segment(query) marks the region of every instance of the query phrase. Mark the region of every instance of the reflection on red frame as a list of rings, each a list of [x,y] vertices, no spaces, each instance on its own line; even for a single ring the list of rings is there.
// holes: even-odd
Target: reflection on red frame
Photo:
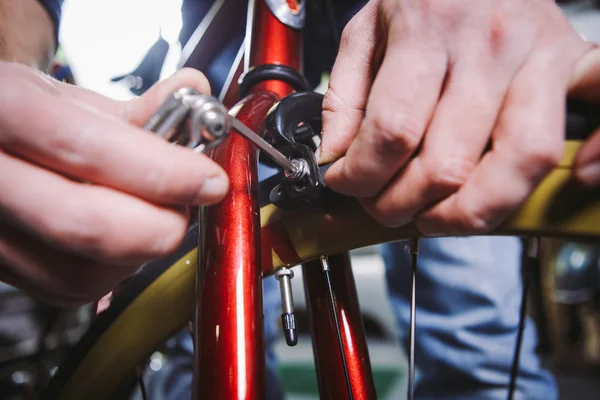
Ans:
[[[244,139],[237,135],[231,135],[215,152],[215,157],[231,178],[230,192],[223,202],[206,210],[207,218],[204,248],[201,252],[202,265],[198,282],[198,303],[195,321],[198,328],[194,332],[195,354],[194,399],[242,399],[261,400],[265,398],[265,371],[262,296],[262,278],[261,261],[270,260],[271,254],[261,256],[259,209],[257,199],[257,151]],[[250,0],[252,14],[248,20],[252,22],[250,50],[248,57],[250,67],[265,64],[283,64],[301,71],[302,49],[302,34],[280,22],[270,11],[264,0]],[[354,399],[374,398],[374,388],[363,329],[351,271],[347,267],[344,273],[333,279],[337,292],[345,298],[340,310],[349,323],[345,325],[345,346],[353,348],[346,355],[351,371],[351,382]],[[281,81],[272,80],[257,84],[243,104],[237,116],[247,126],[258,132],[262,132],[267,112],[275,102],[294,91],[290,85]],[[316,357],[320,376],[330,379],[319,379],[321,395],[335,393],[346,386],[341,362],[324,362],[326,358],[339,357],[339,352],[322,352],[317,344]],[[319,343],[337,343],[336,330],[325,327],[319,334]],[[287,247],[283,236],[269,238],[274,247]],[[286,0],[291,11],[299,11],[302,4],[296,0]],[[232,93],[227,93],[225,99],[232,99]]]

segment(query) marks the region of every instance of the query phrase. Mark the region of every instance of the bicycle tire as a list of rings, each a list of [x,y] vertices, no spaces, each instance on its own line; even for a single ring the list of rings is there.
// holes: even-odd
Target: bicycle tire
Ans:
[[[133,360],[123,360],[132,367],[120,377],[111,380],[112,384],[105,385],[101,384],[85,387],[72,387],[73,377],[77,377],[79,372],[82,368],[86,369],[85,360],[106,334],[127,311],[132,304],[140,301],[140,296],[151,288],[153,284],[160,283],[160,277],[163,281],[170,279],[165,275],[170,272],[175,275],[172,279],[183,278],[185,282],[181,281],[180,288],[188,287],[187,293],[194,292],[195,267],[197,236],[197,225],[192,225],[189,230],[182,244],[176,252],[169,257],[151,262],[141,267],[139,271],[121,286],[111,301],[110,306],[95,319],[88,330],[77,344],[69,353],[66,359],[60,366],[42,395],[43,399],[104,399],[126,379],[134,368],[162,342],[183,327],[186,322],[192,319],[194,301],[185,296],[179,296],[182,303],[189,305],[189,310],[179,310],[182,312],[170,313],[183,321],[179,324],[161,324],[160,328],[164,328],[159,335],[162,340],[155,341],[155,345],[147,351],[141,351],[144,355]],[[86,379],[80,380],[93,383],[91,379],[96,374],[88,374]],[[164,321],[169,319],[162,319],[155,315],[157,321]],[[86,393],[80,395],[82,389]],[[189,264],[189,268],[183,267]],[[190,272],[193,276],[190,280]],[[180,293],[186,293],[185,289]],[[158,301],[158,296],[154,296]]]
[[[191,320],[194,306],[195,275],[197,228],[192,227],[179,251],[166,259],[149,263],[120,288],[109,308],[98,317],[51,381],[44,398],[53,399],[105,399],[132,370],[165,340]],[[600,226],[593,221],[600,221],[600,197],[597,190],[588,193],[586,207],[570,204],[571,198],[557,199],[561,192],[555,188],[563,188],[569,178],[572,161],[580,143],[570,142],[567,147],[564,159],[556,170],[551,173],[511,221],[495,234],[542,234],[579,238],[600,237]],[[325,254],[349,250],[353,247],[412,237],[418,232],[411,226],[395,229],[369,226],[364,230],[375,229],[378,234],[368,239],[361,233],[361,240],[345,242],[341,245],[335,243],[335,238],[315,243],[310,236],[322,228],[318,226],[305,230],[303,235],[287,232],[293,243],[296,256],[288,261],[273,251],[271,264],[262,268],[266,275],[279,266],[307,260],[321,253]],[[322,219],[322,213],[284,212],[264,203],[261,208],[261,226],[276,225],[289,216],[291,222],[306,226],[312,223],[315,215]],[[568,208],[568,215],[557,222],[546,218],[551,211],[548,204],[555,206],[559,205]],[[159,326],[151,326],[155,321],[160,321]],[[142,335],[151,331],[152,337]],[[361,215],[358,220],[363,221],[365,217]]]

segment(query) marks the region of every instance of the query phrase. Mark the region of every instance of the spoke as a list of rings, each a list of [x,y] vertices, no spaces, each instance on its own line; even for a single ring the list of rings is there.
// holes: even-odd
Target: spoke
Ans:
[[[529,289],[530,277],[529,279],[530,272],[535,263],[539,262],[539,239],[533,238],[528,240],[526,244],[523,268],[523,284],[520,310],[519,323],[511,371],[509,386],[508,400],[512,400],[514,395],[519,370],[521,346],[526,318],[527,302],[527,297]]]
[[[323,271],[325,275],[326,283],[334,322],[340,351],[343,365],[345,378],[348,394],[348,399],[353,400],[353,396],[345,353],[337,313],[331,282],[330,275],[330,270],[328,262],[326,256],[321,256],[321,263]]]
[[[136,376],[138,385],[140,389],[141,397],[142,395],[142,400],[148,400],[147,394],[144,381],[143,378],[143,372],[142,368],[138,367],[136,371]]]
[[[408,400],[414,400],[414,394],[415,364],[415,335],[416,313],[416,276],[418,253],[418,249],[419,239],[411,239],[410,243],[411,263],[412,263],[411,280],[412,285],[411,290],[410,323],[409,348],[409,360],[408,383],[407,396]]]

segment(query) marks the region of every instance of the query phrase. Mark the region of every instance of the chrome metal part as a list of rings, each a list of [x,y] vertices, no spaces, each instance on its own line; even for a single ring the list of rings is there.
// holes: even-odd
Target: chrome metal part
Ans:
[[[540,238],[535,237],[531,237],[526,240],[527,248],[527,257],[534,258],[535,258],[539,257],[540,243]]]
[[[261,151],[268,155],[270,158],[287,171],[295,171],[296,166],[283,154],[263,139],[256,133],[247,127],[242,122],[232,117],[232,127],[243,136],[250,141]]]
[[[281,317],[283,329],[288,346],[295,346],[298,340],[297,335],[295,321],[293,296],[291,282],[294,275],[293,270],[283,267],[276,271],[275,278],[279,281],[282,304],[282,313]]]
[[[327,272],[331,270],[330,269],[327,257],[323,255],[320,258],[322,268],[323,272]]]
[[[144,380],[144,370],[142,367],[138,366],[136,369],[136,378],[142,399],[143,400],[148,400],[148,397],[146,388]]]
[[[410,239],[410,249],[412,264],[412,274],[411,279],[412,283],[411,292],[410,322],[409,347],[409,364],[408,377],[407,400],[414,400],[415,365],[415,336],[416,314],[416,277],[419,243],[419,239]]]
[[[143,128],[169,140],[171,139],[173,129],[179,125],[185,118],[189,110],[189,105],[183,103],[184,96],[198,94],[200,94],[193,89],[187,88],[182,88],[170,95],[153,116],[149,118],[149,119]],[[168,136],[171,132],[171,136],[167,137]]]
[[[208,147],[213,147],[224,139],[230,131],[232,118],[228,115],[227,110],[216,98],[204,95],[186,96],[183,100],[184,104],[189,104],[190,110],[190,121],[189,140],[188,147],[196,149],[200,146],[204,145],[205,147],[198,151],[203,151]]]
[[[191,148],[198,152],[206,152],[218,145],[228,134],[232,128],[281,166],[292,179],[298,180],[307,175],[309,169],[305,160],[296,160],[292,161],[265,140],[234,117],[230,115],[222,103],[212,96],[204,95],[193,89],[185,88],[174,92],[144,126],[146,130],[152,131],[169,141]]]
[[[227,135],[231,127],[231,118],[228,114],[226,109],[216,98],[202,94],[192,88],[183,88],[171,94],[163,104],[144,126],[145,129],[153,132],[169,141],[191,148],[198,152],[204,152],[220,143]]]
[[[301,29],[304,27],[306,18],[306,0],[266,0],[266,3],[270,10],[276,17],[280,21],[284,24],[294,29]]]
[[[309,167],[308,162],[304,159],[292,159],[292,163],[294,167],[292,170],[285,169],[284,174],[287,179],[293,181],[298,181],[303,179],[309,172]]]

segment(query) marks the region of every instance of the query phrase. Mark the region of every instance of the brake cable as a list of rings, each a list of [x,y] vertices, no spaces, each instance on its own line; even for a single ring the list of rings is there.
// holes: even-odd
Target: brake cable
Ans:
[[[520,355],[522,344],[525,323],[526,321],[527,299],[530,281],[530,272],[533,268],[535,263],[539,262],[539,238],[532,238],[526,241],[525,256],[523,262],[523,282],[520,312],[519,323],[513,359],[509,384],[508,400],[512,400],[515,392],[520,363]]]
[[[321,256],[320,259],[323,272],[325,276],[329,300],[331,308],[333,321],[334,321],[339,347],[341,355],[345,378],[349,399],[353,400],[353,396],[352,387],[350,381],[348,367],[343,343],[338,318],[334,295],[333,293],[330,275],[330,267],[326,256]]]

